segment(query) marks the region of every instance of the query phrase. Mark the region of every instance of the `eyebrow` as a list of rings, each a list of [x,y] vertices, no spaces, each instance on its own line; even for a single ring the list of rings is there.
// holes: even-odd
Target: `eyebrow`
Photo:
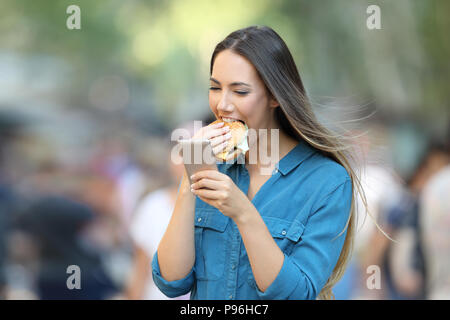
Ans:
[[[249,87],[250,87],[252,86],[248,84],[243,82],[234,82],[229,85],[231,86],[236,86],[241,85]],[[222,84],[220,82],[212,77],[211,76],[210,80],[218,84],[218,85]]]

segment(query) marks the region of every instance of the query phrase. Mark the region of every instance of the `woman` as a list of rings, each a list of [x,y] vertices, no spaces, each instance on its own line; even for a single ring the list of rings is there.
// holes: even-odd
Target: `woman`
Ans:
[[[354,187],[359,188],[359,182],[338,139],[318,123],[312,111],[294,61],[284,41],[271,28],[252,26],[232,33],[216,46],[212,56],[210,68],[211,82],[209,97],[210,107],[218,120],[229,118],[245,122],[249,129],[260,131],[279,129],[279,140],[274,142],[269,133],[267,143],[258,138],[255,143],[249,143],[250,150],[244,155],[246,161],[218,164],[219,171],[205,170],[194,174],[192,187],[184,173],[173,215],[152,262],[154,282],[167,296],[177,296],[191,291],[191,299],[329,299],[333,297],[331,288],[342,276],[351,251],[354,232]],[[209,138],[216,154],[224,149],[228,137],[222,125],[213,124],[202,128],[195,136]],[[268,150],[278,150],[279,163],[269,163],[272,175],[261,174],[261,169],[267,169],[260,157],[254,162],[249,162],[249,154],[265,142]]]

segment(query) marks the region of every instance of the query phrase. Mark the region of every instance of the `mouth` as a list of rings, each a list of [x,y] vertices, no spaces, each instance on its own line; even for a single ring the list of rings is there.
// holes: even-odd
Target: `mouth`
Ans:
[[[239,121],[243,124],[245,125],[245,122],[243,120],[227,117],[221,117],[222,121],[224,122],[228,122],[228,123],[230,122]]]

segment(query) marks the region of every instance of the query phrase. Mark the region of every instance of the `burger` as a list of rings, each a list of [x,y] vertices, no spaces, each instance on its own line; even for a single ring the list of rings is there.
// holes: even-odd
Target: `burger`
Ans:
[[[246,124],[242,121],[223,118],[222,120],[216,120],[211,124],[215,124],[220,122],[224,122],[224,127],[227,126],[230,128],[231,137],[228,141],[228,143],[225,148],[222,152],[215,155],[219,159],[226,161],[228,159],[232,159],[236,158],[240,154],[245,154],[249,149],[247,140],[248,128]]]

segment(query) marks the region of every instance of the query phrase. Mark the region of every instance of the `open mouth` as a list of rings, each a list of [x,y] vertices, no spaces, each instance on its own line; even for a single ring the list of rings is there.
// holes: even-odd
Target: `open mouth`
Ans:
[[[238,121],[245,125],[245,122],[242,120],[232,118],[228,118],[224,117],[223,116],[222,121],[227,122],[231,122]]]

